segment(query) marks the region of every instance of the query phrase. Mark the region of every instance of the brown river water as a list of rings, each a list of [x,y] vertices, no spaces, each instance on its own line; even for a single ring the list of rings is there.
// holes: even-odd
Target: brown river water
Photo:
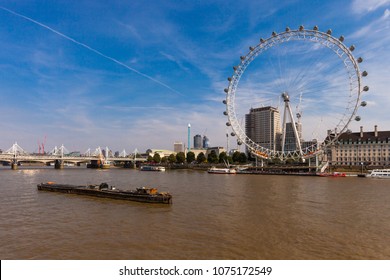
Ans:
[[[142,260],[153,259],[180,260],[233,259],[390,259],[390,180],[352,177],[342,178],[264,175],[218,175],[196,170],[168,170],[164,172],[149,172],[127,169],[96,170],[83,168],[67,168],[59,171],[51,167],[33,168],[22,167],[14,172],[8,167],[0,167],[0,259],[89,259],[93,260],[104,259]],[[131,189],[144,186],[158,187],[160,191],[169,191],[173,196],[173,205],[158,205],[37,191],[36,184],[49,181],[72,184],[96,184],[105,182],[122,189]]]

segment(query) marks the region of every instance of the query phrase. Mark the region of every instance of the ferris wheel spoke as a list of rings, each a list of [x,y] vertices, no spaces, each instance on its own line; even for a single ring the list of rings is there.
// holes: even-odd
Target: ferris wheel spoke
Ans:
[[[269,56],[268,61],[270,65],[269,70],[274,73],[274,76],[278,78],[274,80],[275,82],[276,88],[280,89],[284,88],[282,87],[284,86],[282,81],[283,81],[280,71],[278,71],[279,68],[275,65],[270,57]]]

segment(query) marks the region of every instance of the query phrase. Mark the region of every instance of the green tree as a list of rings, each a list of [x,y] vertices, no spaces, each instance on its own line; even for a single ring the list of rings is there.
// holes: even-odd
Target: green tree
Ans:
[[[156,163],[160,163],[161,162],[161,158],[160,154],[156,153],[155,153],[153,157],[153,161]]]
[[[177,152],[176,158],[176,162],[179,163],[184,163],[185,161],[185,156],[184,152],[179,152],[178,154]]]
[[[168,157],[165,156],[161,159],[161,163],[166,163],[168,161]]]
[[[232,158],[233,162],[239,162],[240,160],[240,152],[239,151],[235,151],[233,154]]]
[[[227,157],[227,153],[225,152],[221,152],[219,155],[219,163],[223,163],[228,161]]]
[[[206,157],[202,151],[201,153],[199,153],[196,159],[197,163],[200,163],[198,164],[206,162]]]
[[[168,162],[171,163],[175,163],[176,161],[176,155],[174,154],[170,154],[168,158]]]
[[[150,154],[147,159],[147,162],[152,162],[153,160],[153,158]]]
[[[248,161],[246,154],[242,152],[239,154],[238,162],[239,160],[239,163],[247,163],[247,159]]]
[[[218,163],[219,160],[217,155],[215,151],[213,149],[209,154],[207,158],[207,161],[210,163]]]
[[[187,163],[191,163],[195,160],[195,156],[194,152],[190,151],[187,153],[187,157],[186,159]]]

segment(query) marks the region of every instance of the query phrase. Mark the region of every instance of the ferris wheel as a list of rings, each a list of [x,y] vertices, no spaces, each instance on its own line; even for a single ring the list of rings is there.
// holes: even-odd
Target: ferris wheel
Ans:
[[[257,45],[249,47],[249,52],[240,58],[239,64],[233,67],[234,73],[228,78],[229,84],[225,89],[226,99],[222,102],[227,105],[224,114],[228,119],[226,125],[232,129],[231,135],[237,137],[237,145],[245,144],[248,151],[254,155],[265,159],[282,158],[304,159],[309,158],[321,152],[327,147],[335,142],[340,134],[348,131],[348,125],[353,121],[361,121],[357,113],[358,108],[366,106],[366,102],[361,100],[362,93],[369,90],[368,86],[362,86],[362,77],[368,76],[366,71],[360,72],[359,65],[364,59],[355,57],[352,53],[356,48],[352,45],[348,47],[344,44],[344,36],[337,38],[331,35],[333,31],[321,32],[316,25],[312,30],[307,30],[301,25],[296,31],[287,27],[285,31],[280,33],[273,32],[270,38],[265,39],[261,38]]]

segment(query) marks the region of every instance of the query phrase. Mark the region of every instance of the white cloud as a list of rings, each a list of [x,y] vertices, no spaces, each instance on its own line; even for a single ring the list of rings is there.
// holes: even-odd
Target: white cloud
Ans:
[[[352,11],[357,14],[363,14],[372,12],[376,10],[381,7],[390,5],[390,0],[354,0],[352,4]]]
[[[189,71],[188,67],[184,66],[183,62],[181,60],[174,56],[165,52],[161,51],[160,50],[160,54],[164,57],[170,61],[174,62],[180,69],[186,72],[190,72]]]
[[[385,127],[384,119],[385,121],[387,119],[385,110],[383,110],[383,104],[387,104],[390,103],[389,85],[390,70],[389,66],[390,62],[389,52],[390,54],[390,10],[386,9],[380,17],[367,24],[350,36],[359,42],[358,47],[359,54],[364,58],[364,62],[360,66],[361,70],[368,70],[368,76],[363,79],[364,84],[369,86],[370,90],[366,93],[363,94],[363,98],[368,102],[368,106],[359,112],[362,116],[362,120],[371,122],[372,127],[374,122],[376,124],[381,124],[382,129],[390,129],[390,127]]]

